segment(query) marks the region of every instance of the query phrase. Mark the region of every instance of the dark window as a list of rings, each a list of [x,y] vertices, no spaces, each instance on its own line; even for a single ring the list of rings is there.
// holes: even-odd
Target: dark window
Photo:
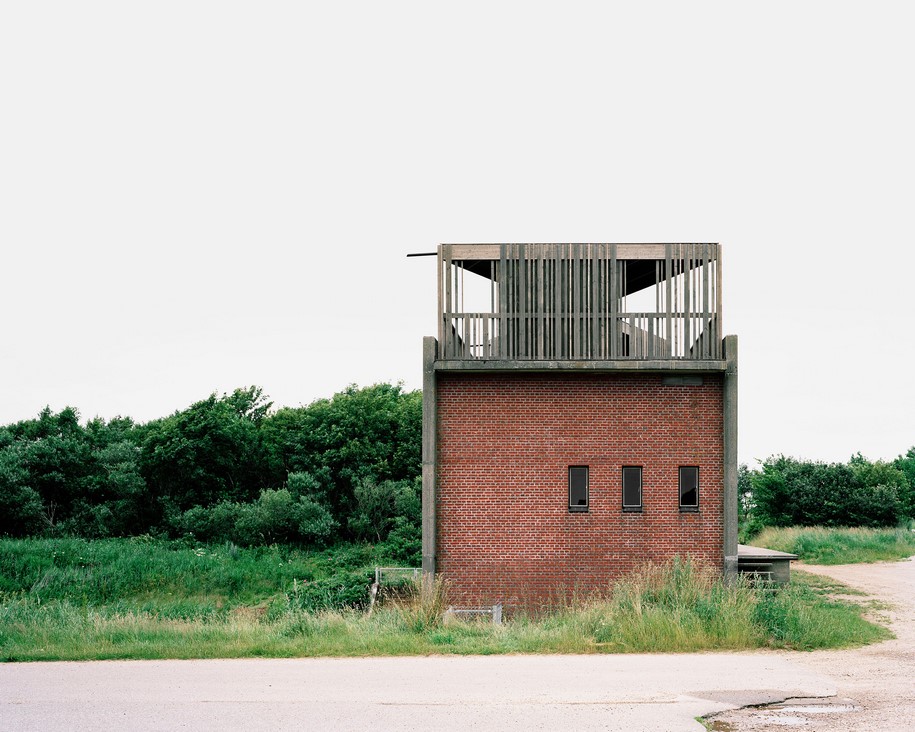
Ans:
[[[588,511],[589,494],[588,492],[589,488],[588,466],[570,466],[568,471],[569,477],[569,512],[584,512]]]
[[[695,466],[681,466],[679,469],[679,506],[682,511],[697,511],[699,507],[698,499],[699,479],[699,468]]]
[[[634,466],[624,466],[622,469],[622,498],[624,511],[642,511],[642,467]]]

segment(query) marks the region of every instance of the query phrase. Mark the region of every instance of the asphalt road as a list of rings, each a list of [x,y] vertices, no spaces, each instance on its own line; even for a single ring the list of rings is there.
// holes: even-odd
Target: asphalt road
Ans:
[[[749,703],[762,703],[794,696],[820,696],[836,693],[832,681],[777,653],[663,655],[430,657],[408,658],[26,663],[0,665],[0,730],[362,730],[650,730],[654,732],[704,729],[695,717]]]

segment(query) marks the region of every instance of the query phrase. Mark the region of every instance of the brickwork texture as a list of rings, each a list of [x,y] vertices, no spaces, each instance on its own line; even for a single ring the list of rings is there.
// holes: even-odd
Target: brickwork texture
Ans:
[[[573,594],[582,596],[606,590],[615,579],[649,561],[662,561],[679,554],[720,568],[723,554],[723,380],[721,374],[705,374],[702,385],[664,385],[662,374],[475,374],[439,372],[437,380],[437,533],[437,567],[447,580],[452,603],[477,606],[501,602],[508,607],[537,608]],[[585,465],[589,468],[589,511],[568,511],[568,467]],[[642,466],[642,512],[625,512],[622,506],[622,466]],[[679,466],[699,466],[699,511],[686,512],[679,510]]]

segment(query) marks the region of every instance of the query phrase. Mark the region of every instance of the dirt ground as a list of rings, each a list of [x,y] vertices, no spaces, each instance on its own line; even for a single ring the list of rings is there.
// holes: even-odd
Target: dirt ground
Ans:
[[[897,639],[857,649],[838,651],[820,651],[803,654],[794,652],[786,653],[792,660],[834,680],[838,693],[829,699],[790,699],[776,705],[725,712],[710,719],[714,731],[783,730],[794,727],[812,732],[872,730],[883,732],[912,732],[915,728],[915,557],[903,562],[830,566],[796,564],[793,569],[824,575],[867,593],[867,597],[852,596],[847,599],[868,603],[873,619],[888,624]]]

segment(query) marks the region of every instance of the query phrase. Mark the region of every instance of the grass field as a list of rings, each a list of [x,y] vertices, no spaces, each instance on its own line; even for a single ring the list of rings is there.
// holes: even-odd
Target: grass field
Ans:
[[[886,529],[852,528],[791,527],[787,528],[766,528],[752,540],[753,545],[796,554],[805,562],[828,565],[872,562],[903,559],[915,555],[915,531],[908,528]]]
[[[824,648],[864,644],[888,637],[890,632],[863,619],[857,606],[828,599],[829,588],[799,572],[790,587],[777,591],[754,589],[742,583],[727,588],[710,572],[683,560],[648,568],[609,589],[605,596],[564,603],[534,617],[517,614],[499,627],[487,622],[443,620],[448,588],[441,586],[412,600],[389,601],[369,615],[364,608],[375,555],[369,546],[345,546],[317,554],[277,547],[242,549],[233,546],[197,547],[139,539],[92,541],[74,540],[0,540],[0,659],[9,661],[78,659],[349,656],[431,654],[668,652],[769,647]]]

